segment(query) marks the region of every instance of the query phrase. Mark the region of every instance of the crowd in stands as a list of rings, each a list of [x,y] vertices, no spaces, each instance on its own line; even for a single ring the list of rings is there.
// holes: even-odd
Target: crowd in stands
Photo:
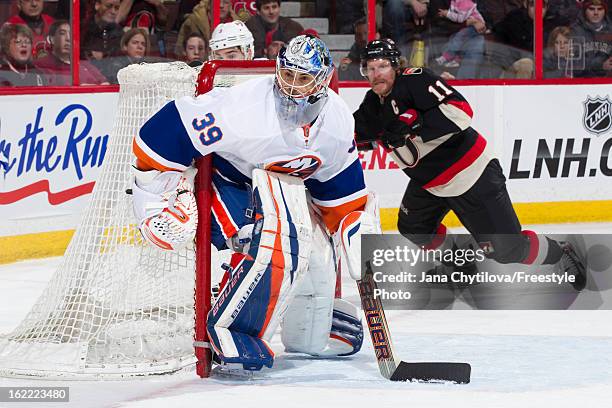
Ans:
[[[535,0],[377,0],[380,12],[377,16],[377,37],[392,38],[402,51],[407,65],[426,66],[448,78],[468,79],[489,78],[534,78],[534,38]],[[244,48],[225,53],[212,39],[212,0],[80,0],[80,53],[79,76],[81,85],[116,84],[118,70],[132,63],[180,60],[195,66],[211,58],[233,59],[246,54]],[[72,83],[71,60],[71,0],[4,0],[4,14],[0,13],[0,86],[66,86]],[[544,78],[612,77],[612,31],[607,0],[543,0]],[[237,29],[240,34],[247,30],[254,40],[253,57],[274,59],[283,45],[295,36],[304,33],[319,34],[294,19],[281,15],[281,0],[220,0],[220,23],[243,22]],[[315,6],[316,16],[330,19],[330,34],[354,34],[354,43],[346,55],[335,61],[341,80],[360,80],[359,55],[367,42],[366,0],[310,0]]]
[[[535,0],[387,0],[383,2],[383,34],[392,38],[410,55],[409,50],[415,41],[426,41],[430,55],[427,59],[429,67],[439,71],[450,70],[454,77],[466,79],[479,78],[534,78],[534,38]],[[611,64],[612,29],[610,22],[608,0],[543,0],[544,74],[545,78],[603,77],[612,76]]]

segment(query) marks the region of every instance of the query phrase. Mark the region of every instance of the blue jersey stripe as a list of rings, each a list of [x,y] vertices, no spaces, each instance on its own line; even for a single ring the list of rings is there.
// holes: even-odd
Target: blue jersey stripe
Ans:
[[[339,199],[365,189],[365,183],[361,163],[358,159],[341,172],[327,181],[323,182],[310,178],[305,181],[305,185],[314,199],[322,201],[329,201]]]
[[[213,153],[213,167],[222,175],[228,179],[238,184],[248,185],[250,186],[252,184],[251,179],[243,174],[233,165],[226,159],[222,157],[217,153]]]
[[[147,121],[141,128],[139,134],[141,140],[152,150],[165,159],[169,161],[187,166],[191,165],[193,159],[202,155],[193,145],[187,132],[184,127],[180,116],[174,101],[167,104]]]

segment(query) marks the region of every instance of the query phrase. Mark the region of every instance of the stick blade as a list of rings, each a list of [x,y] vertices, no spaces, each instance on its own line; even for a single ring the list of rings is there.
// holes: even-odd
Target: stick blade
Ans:
[[[470,364],[466,363],[435,362],[415,363],[409,363],[401,361],[389,380],[393,381],[422,381],[424,382],[449,381],[461,384],[466,384],[470,382],[471,368]]]

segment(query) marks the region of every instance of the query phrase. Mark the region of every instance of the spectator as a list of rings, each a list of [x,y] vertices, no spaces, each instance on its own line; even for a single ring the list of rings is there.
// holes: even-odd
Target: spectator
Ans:
[[[552,30],[544,54],[543,65],[545,78],[571,78],[573,75],[573,60],[569,58],[570,52],[570,44],[571,32],[569,27],[565,26],[559,26]]]
[[[570,26],[576,22],[579,14],[579,6],[577,0],[548,0],[548,7],[546,15],[546,19],[549,25],[554,27],[561,26]]]
[[[201,0],[193,9],[192,13],[186,15],[185,19],[179,30],[177,41],[176,50],[177,55],[184,55],[185,51],[182,47],[187,37],[194,33],[200,35],[207,44],[211,37],[210,28],[212,25],[212,9],[210,0]],[[233,10],[231,0],[221,0],[220,7],[220,23],[227,23],[239,19],[237,14]]]
[[[55,12],[53,15],[55,19],[61,20],[65,20],[70,21],[71,17],[72,7],[72,0],[58,0]],[[84,28],[83,21],[90,21],[93,16],[94,10],[94,4],[95,0],[80,0],[79,4],[80,14],[81,28]]]
[[[426,17],[428,12],[429,0],[385,0],[383,7],[383,32],[391,38],[401,48],[407,41],[407,33],[408,31],[406,26],[408,22],[419,23],[414,25],[423,25],[422,20]]]
[[[455,72],[453,72],[454,76],[460,79],[471,78],[478,78],[480,75],[480,70],[484,60],[485,50],[485,43],[482,35],[486,30],[486,26],[483,19],[478,19],[471,16],[466,19],[464,23],[458,23],[447,18],[440,14],[440,10],[449,10],[451,5],[451,0],[430,0],[428,17],[431,21],[429,32],[430,38],[428,46],[429,48],[429,55],[433,56],[442,54],[445,51],[450,38],[455,34],[467,27],[472,27],[478,34],[471,37],[468,36],[463,38],[464,41],[461,47],[461,63]]]
[[[167,22],[168,9],[163,4],[161,0],[121,0],[120,5],[115,22],[131,28],[141,28],[146,29],[149,34],[153,34],[156,27],[164,28]]]
[[[4,24],[0,30],[0,45],[2,53],[2,57],[0,60],[0,86],[38,86],[45,85],[44,80],[32,62],[32,51],[33,35],[30,29],[27,25],[15,24]]]
[[[131,28],[121,37],[120,45],[123,55],[121,56],[98,61],[92,61],[98,68],[103,75],[112,83],[117,83],[117,74],[119,70],[129,65],[145,61],[145,56],[150,52],[150,44],[149,35],[146,29],[140,28]]]
[[[231,0],[220,0],[220,23],[228,23],[235,20],[240,20],[239,16],[235,13],[233,9],[233,5]],[[212,7],[210,7],[209,16],[210,21],[212,21]]]
[[[179,29],[175,51],[177,55],[184,55],[185,53],[183,46],[187,37],[188,37],[192,34],[198,34],[204,39],[207,44],[210,39],[211,25],[208,17],[209,11],[209,0],[201,0],[193,9],[191,13],[186,15],[185,20]]]
[[[48,49],[48,44],[46,39],[48,34],[50,25],[55,20],[50,16],[43,13],[43,0],[17,0],[17,5],[19,13],[10,17],[6,22],[10,24],[18,24],[27,25],[33,33],[33,42],[32,53],[34,58],[42,57]]]
[[[607,0],[584,0],[582,4],[582,12],[578,19],[577,23],[571,27],[572,31],[573,42],[583,50],[584,62],[584,69],[575,71],[576,76],[581,77],[598,77],[608,75],[612,70],[612,60],[611,55],[612,47],[612,28],[609,20],[607,16],[608,6]]]
[[[220,24],[214,29],[209,45],[211,50],[210,55],[210,60],[252,60],[254,53],[254,40],[251,33],[242,21],[238,20],[232,22]]]
[[[477,0],[477,6],[479,11],[483,17],[487,25],[487,28],[490,29],[501,21],[512,11],[522,7],[522,0]],[[574,1],[576,0],[569,0]]]
[[[236,13],[237,16],[241,21],[246,22],[251,16],[256,14],[256,10],[255,0],[247,0],[243,1],[233,1],[233,6],[232,10]]]
[[[254,37],[255,49],[255,57],[258,58],[264,57],[264,49],[273,41],[281,41],[287,43],[294,37],[301,33],[304,29],[299,23],[287,17],[280,16],[280,0],[256,0],[257,14],[251,17],[246,23],[246,25]]]
[[[265,50],[265,57],[270,60],[276,60],[277,57],[282,47],[286,46],[286,44],[281,41],[272,41]]]
[[[51,53],[46,57],[36,61],[35,65],[43,74],[47,84],[53,86],[66,86],[72,84],[71,60],[71,27],[68,21],[64,20],[57,20],[50,26],[49,33],[49,38],[51,45]],[[81,85],[93,85],[108,84],[106,78],[89,62],[84,60],[79,63],[79,76]]]
[[[496,39],[510,47],[506,47],[503,53],[498,53],[497,56],[499,65],[505,70],[503,76],[519,78],[532,78],[534,65],[533,59],[535,0],[523,0],[522,7],[511,12],[500,22],[492,28]],[[547,10],[547,0],[543,0],[544,7],[542,11],[545,17]],[[545,19],[544,29],[545,39],[548,32],[546,20]]]
[[[191,64],[196,61],[203,62],[208,59],[208,55],[206,47],[206,43],[203,37],[197,33],[193,33],[188,36],[183,45],[183,49],[185,50],[184,59],[185,63]]]
[[[364,80],[360,73],[360,56],[368,41],[368,31],[367,22],[365,17],[356,21],[353,28],[354,34],[354,43],[349,51],[348,55],[341,60],[339,66],[339,79],[344,80]]]
[[[364,8],[367,7],[367,0],[335,0],[335,4],[334,7],[330,7],[330,1],[324,0],[316,0],[315,2],[316,16],[328,18],[335,23],[335,29],[334,33],[339,34],[353,34],[353,32],[355,22],[365,16]]]
[[[95,0],[94,6],[95,12],[93,17],[93,21],[89,22],[83,29],[82,55],[89,59],[99,61],[105,58],[118,55],[120,47],[120,41],[124,32],[121,27],[116,21],[120,4],[120,0]]]
[[[477,9],[476,4],[471,0],[451,0],[449,9],[442,9],[438,10],[438,16],[446,18],[452,22],[468,25],[452,35],[449,40],[442,55],[436,58],[436,62],[440,65],[447,67],[459,67],[464,46],[471,40],[480,40],[484,49],[484,39],[482,36],[486,30],[486,25],[483,17]],[[472,24],[468,23],[469,20]]]

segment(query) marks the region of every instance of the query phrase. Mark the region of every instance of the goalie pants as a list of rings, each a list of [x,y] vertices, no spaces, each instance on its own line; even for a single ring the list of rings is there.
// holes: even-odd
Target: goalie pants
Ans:
[[[243,226],[254,222],[254,210],[251,188],[251,180],[240,172],[226,160],[213,153],[213,170],[212,181],[213,187],[211,233],[211,240],[214,246],[219,250],[227,249],[226,240],[237,232]]]
[[[441,222],[449,211],[453,210],[461,222],[487,254],[491,258],[501,263],[550,264],[557,263],[561,257],[562,251],[557,241],[538,235],[531,231],[523,231],[506,188],[504,175],[498,160],[494,159],[487,166],[478,180],[467,192],[455,197],[440,197],[433,195],[411,180],[402,199],[398,220],[398,231],[417,245],[430,248],[435,248],[444,241],[446,228]]]

